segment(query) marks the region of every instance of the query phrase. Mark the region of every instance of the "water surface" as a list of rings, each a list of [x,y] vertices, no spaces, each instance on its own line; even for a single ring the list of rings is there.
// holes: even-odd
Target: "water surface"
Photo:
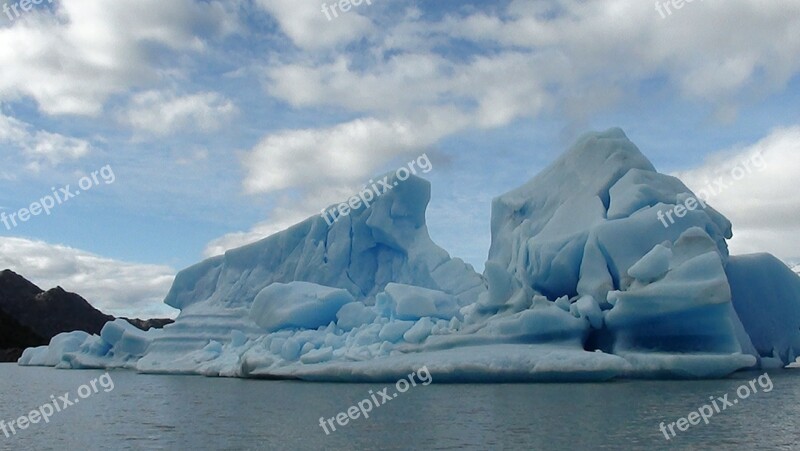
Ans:
[[[722,412],[667,441],[658,428],[661,422],[672,422],[727,392],[731,401],[738,387],[763,373],[739,373],[728,379],[708,381],[618,381],[609,383],[559,384],[437,385],[418,386],[373,410],[369,419],[359,418],[327,436],[319,424],[320,417],[332,417],[382,389],[387,384],[339,384],[209,378],[190,376],[141,375],[126,371],[111,371],[115,389],[94,394],[52,416],[49,423],[33,424],[7,439],[0,430],[0,450],[336,450],[468,449],[472,450],[695,449],[800,449],[798,425],[800,418],[800,371],[769,371],[774,390],[766,393],[761,390]],[[68,371],[0,364],[0,420],[8,422],[68,392],[77,400],[77,388],[102,375],[102,371]]]

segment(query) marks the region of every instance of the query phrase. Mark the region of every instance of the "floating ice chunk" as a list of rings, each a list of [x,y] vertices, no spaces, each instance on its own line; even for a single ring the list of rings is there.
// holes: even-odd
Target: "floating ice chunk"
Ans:
[[[96,335],[94,335],[87,338],[81,346],[78,352],[92,356],[103,357],[112,349],[113,345]]]
[[[76,352],[80,347],[90,336],[87,332],[80,331],[62,333],[57,335],[52,338],[48,346],[43,346],[26,349],[19,360],[19,364],[25,366],[55,366],[59,364],[65,354]]]
[[[485,299],[481,300],[481,304],[486,307],[498,307],[506,303],[514,294],[519,288],[519,284],[515,282],[514,278],[498,263],[491,261],[487,261],[485,266],[484,277],[486,278],[488,286],[488,292],[484,294]]]
[[[312,350],[307,353],[302,355],[300,359],[302,363],[307,364],[313,364],[328,361],[333,357],[333,348],[329,347],[324,347],[326,348]]]
[[[575,316],[579,318],[586,318],[593,329],[602,329],[604,320],[603,314],[599,305],[592,296],[587,295],[581,297],[574,303],[570,306],[570,312]]]
[[[571,306],[570,300],[568,296],[563,296],[556,299],[555,304],[558,307],[567,312],[570,312]]]
[[[402,320],[416,320],[426,317],[431,317],[449,320],[457,315],[459,310],[459,305],[456,297],[443,292],[410,285],[391,283],[386,286],[385,291],[377,296],[376,301],[378,308],[392,317]]]
[[[286,338],[280,337],[275,337],[270,341],[268,346],[269,352],[275,355],[280,355],[287,340]]]
[[[242,346],[248,342],[248,337],[242,331],[238,330],[231,330],[231,339],[230,341],[231,345],[235,347]]]
[[[416,322],[408,331],[403,334],[403,339],[410,343],[420,343],[430,336],[434,323],[429,317],[425,317]]]
[[[286,340],[281,350],[281,357],[287,360],[296,360],[299,356],[301,352],[301,343],[296,339],[292,337]]]
[[[628,274],[632,277],[643,283],[651,283],[663,277],[670,270],[670,260],[672,257],[672,252],[670,248],[660,244],[654,247],[651,251],[646,254],[635,264],[628,270]]]
[[[379,341],[378,337],[380,332],[382,328],[382,324],[370,324],[370,325],[360,328],[354,335],[352,343],[358,346],[368,346],[375,343]]]
[[[730,258],[726,270],[732,293],[733,306],[757,353],[755,357],[780,359],[784,365],[792,362],[800,353],[800,301],[800,278],[778,259],[768,254],[754,254]]]
[[[392,321],[383,326],[379,334],[379,340],[395,343],[401,340],[406,332],[414,326],[415,322],[413,321]]]
[[[353,297],[347,290],[329,287],[307,282],[292,282],[287,284],[275,283],[265,288],[256,296],[250,311],[250,318],[267,331],[275,331],[288,328],[298,328],[315,329],[336,320],[336,314],[343,305],[354,301]]]
[[[741,362],[736,356],[742,349],[736,337],[731,316],[730,302],[731,294],[722,259],[709,236],[704,237],[709,246],[696,246],[695,235],[690,232],[691,240],[678,240],[674,248],[674,256],[669,265],[673,268],[662,278],[651,283],[643,283],[637,280],[625,291],[614,291],[609,293],[609,299],[614,306],[605,316],[605,323],[616,338],[614,345],[615,353],[634,352],[699,353],[727,355],[731,362]],[[681,255],[686,252],[685,245],[693,249],[714,249],[680,263]],[[694,366],[693,360],[673,360],[675,373],[689,369],[679,367],[682,361]]]
[[[534,303],[532,308],[489,323],[486,329],[486,333],[492,336],[512,338],[524,338],[530,342],[573,340],[581,337],[588,328],[588,322],[574,316],[558,307],[553,302],[546,301]]]
[[[376,319],[377,314],[373,308],[367,306],[362,302],[352,302],[344,305],[336,314],[337,324],[342,330],[349,330],[362,325],[371,323]]]
[[[142,331],[123,319],[116,319],[105,324],[100,333],[100,337],[111,345],[114,349],[116,354],[126,354],[136,356],[144,356],[151,341],[146,331]]]
[[[143,356],[146,352],[150,344],[150,341],[144,333],[133,333],[126,331],[123,335],[121,340],[114,345],[115,352],[137,356]]]
[[[303,355],[317,348],[312,344],[313,343],[307,342],[302,346],[300,354]]]
[[[124,320],[120,319],[115,319],[117,320],[107,322],[101,330],[100,335],[101,338],[110,344],[113,345],[120,341],[124,333],[129,327],[133,327],[131,324]]]

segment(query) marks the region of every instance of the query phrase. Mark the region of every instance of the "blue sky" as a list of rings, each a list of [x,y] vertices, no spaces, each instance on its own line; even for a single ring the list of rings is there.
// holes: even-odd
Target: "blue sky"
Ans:
[[[718,170],[757,150],[767,156],[768,165],[710,201],[734,222],[733,253],[769,251],[788,261],[800,257],[800,195],[795,187],[800,164],[800,3],[793,0],[708,0],[688,4],[663,18],[651,2],[554,0],[484,2],[372,0],[328,21],[320,1],[258,0],[207,1],[183,0],[59,0],[15,17],[0,16],[0,212],[11,214],[50,193],[52,187],[76,186],[80,178],[107,165],[114,169],[114,183],[101,183],[69,201],[10,229],[0,224],[0,267],[10,267],[46,288],[56,285],[78,292],[108,313],[145,316],[175,314],[161,303],[175,272],[200,260],[278,231],[350,196],[373,175],[399,167],[425,151],[432,163],[433,198],[427,214],[433,240],[481,270],[488,250],[490,199],[527,181],[559,155],[582,132],[620,126],[661,171],[678,174],[695,190]]]

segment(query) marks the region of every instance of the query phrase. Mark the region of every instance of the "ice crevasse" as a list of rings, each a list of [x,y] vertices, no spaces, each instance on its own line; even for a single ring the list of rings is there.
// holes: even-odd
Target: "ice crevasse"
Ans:
[[[747,368],[784,366],[794,361],[800,346],[800,277],[774,257],[766,254],[729,256],[726,240],[732,237],[732,224],[709,205],[689,211],[667,226],[657,216],[695,196],[679,179],[659,173],[620,129],[583,135],[564,155],[526,184],[493,200],[491,216],[491,246],[483,275],[435,244],[429,236],[424,217],[430,197],[430,183],[414,176],[403,182],[390,175],[393,190],[331,223],[317,215],[260,241],[207,260],[180,272],[164,302],[182,311],[173,325],[143,333],[121,321],[108,322],[98,337],[76,332],[59,335],[48,346],[26,350],[19,363],[67,368],[131,368],[140,372],[329,381],[392,381],[425,365],[439,382],[577,381],[625,378],[713,378]]]

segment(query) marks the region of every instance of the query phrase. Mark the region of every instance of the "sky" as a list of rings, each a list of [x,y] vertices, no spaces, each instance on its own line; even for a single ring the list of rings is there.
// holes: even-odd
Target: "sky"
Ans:
[[[359,5],[311,0],[53,0],[24,11],[15,0],[0,0],[6,7],[0,15],[0,214],[17,216],[0,225],[0,268],[11,268],[46,289],[57,285],[79,293],[106,313],[141,317],[174,316],[176,311],[162,304],[176,272],[201,260],[270,235],[350,197],[372,178],[426,153],[431,161],[432,198],[426,216],[433,241],[481,271],[489,249],[490,200],[534,177],[585,132],[620,126],[660,171],[680,176],[693,190],[716,186],[708,202],[734,222],[731,253],[770,252],[787,261],[800,261],[800,192],[796,189],[800,163],[800,3],[795,0],[707,0],[674,6],[671,1],[612,0],[414,1],[363,0]],[[757,155],[764,164],[744,166]]]

